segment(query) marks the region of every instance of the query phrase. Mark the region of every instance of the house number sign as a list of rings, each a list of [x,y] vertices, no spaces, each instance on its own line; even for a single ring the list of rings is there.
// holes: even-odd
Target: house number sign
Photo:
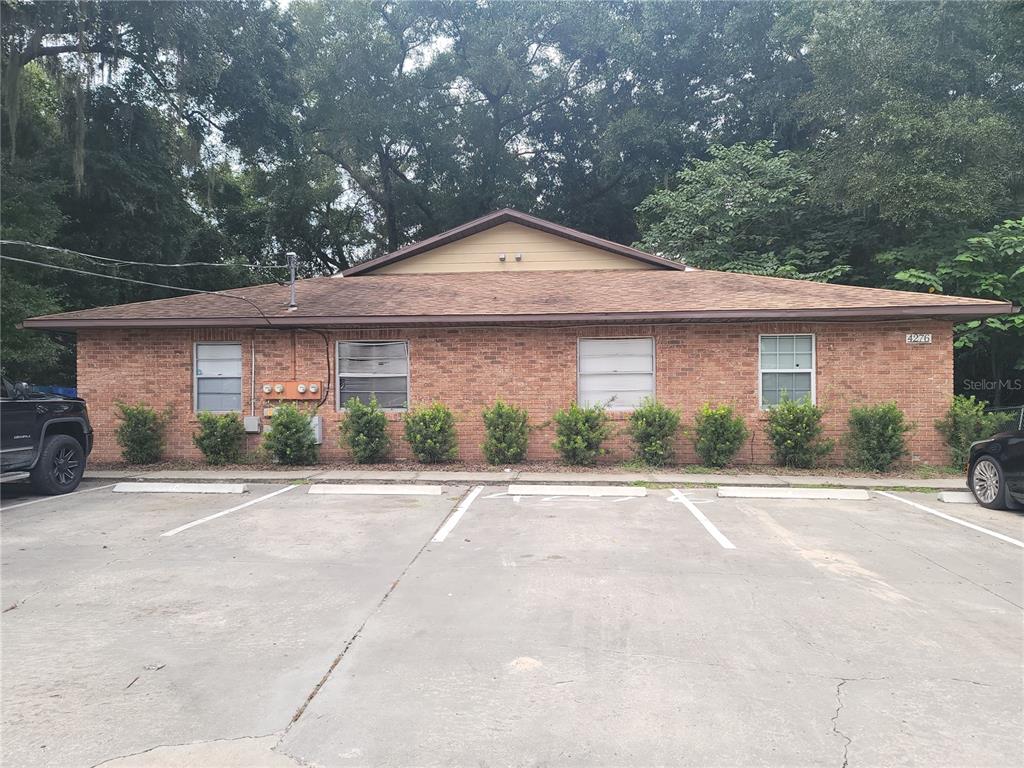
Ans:
[[[908,333],[906,336],[906,344],[932,344],[932,334],[928,333]]]

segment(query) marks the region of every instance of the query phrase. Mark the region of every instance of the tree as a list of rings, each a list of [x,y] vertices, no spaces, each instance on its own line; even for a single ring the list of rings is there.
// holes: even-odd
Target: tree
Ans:
[[[1002,300],[1018,306],[1024,305],[1024,218],[1005,221],[984,234],[966,239],[955,253],[941,256],[933,269],[909,268],[896,273],[896,279],[917,288],[935,292]],[[976,378],[989,377],[996,382],[1008,379],[1012,370],[1024,371],[1024,315],[1014,314],[969,321],[956,326],[955,347],[958,351],[957,361],[961,374],[971,374]],[[1004,394],[1002,386],[997,386],[993,393],[995,405],[1000,404]]]
[[[842,262],[844,244],[828,237],[832,223],[829,212],[816,205],[810,194],[811,177],[796,154],[788,151],[774,152],[771,142],[764,141],[751,145],[740,143],[727,148],[717,145],[710,148],[710,160],[698,160],[677,174],[674,187],[653,192],[637,209],[643,237],[636,246],[702,268],[822,280],[833,280],[847,269]]]

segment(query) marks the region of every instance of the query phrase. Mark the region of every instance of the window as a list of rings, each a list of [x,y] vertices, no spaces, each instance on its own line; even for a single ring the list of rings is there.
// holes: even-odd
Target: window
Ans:
[[[578,344],[578,399],[581,405],[603,405],[611,409],[630,409],[639,406],[644,398],[654,396],[654,338],[629,338],[625,339],[579,339]]]
[[[242,397],[242,356],[241,345],[236,343],[196,343],[195,348],[195,411],[209,411],[216,412],[241,411]]]
[[[406,408],[408,404],[408,342],[339,342],[337,367],[338,375],[338,408],[344,407],[346,401],[354,396],[366,404],[374,397],[381,408]]]
[[[778,404],[784,397],[791,400],[808,399],[814,402],[814,338],[812,334],[800,334],[798,335],[761,335],[760,340],[760,372],[761,408],[767,408]]]

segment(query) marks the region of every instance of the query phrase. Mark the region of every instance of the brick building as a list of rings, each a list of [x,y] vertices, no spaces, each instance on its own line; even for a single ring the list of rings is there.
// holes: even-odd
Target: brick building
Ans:
[[[909,437],[912,461],[943,464],[948,458],[933,423],[949,406],[952,393],[952,324],[1013,310],[1007,303],[698,270],[507,209],[349,269],[343,275],[298,281],[296,309],[289,309],[289,287],[274,284],[31,318],[25,327],[77,332],[79,393],[87,399],[96,434],[94,461],[117,461],[115,401],[171,406],[168,457],[199,458],[191,440],[200,410],[241,412],[252,426],[280,401],[300,401],[323,417],[322,460],[346,458],[337,438],[345,400],[374,396],[389,410],[397,456],[409,456],[401,435],[401,417],[408,407],[441,401],[456,413],[462,460],[480,460],[481,411],[499,397],[528,409],[533,424],[528,459],[553,459],[551,414],[574,401],[607,403],[615,426],[624,428],[629,409],[648,395],[681,409],[686,424],[704,402],[733,404],[754,432],[738,461],[766,463],[765,410],[783,394],[808,397],[825,407],[829,435],[841,436],[850,406],[895,400],[916,425]],[[616,429],[607,461],[624,460],[631,453],[623,429]],[[695,461],[690,443],[680,438],[680,460]]]

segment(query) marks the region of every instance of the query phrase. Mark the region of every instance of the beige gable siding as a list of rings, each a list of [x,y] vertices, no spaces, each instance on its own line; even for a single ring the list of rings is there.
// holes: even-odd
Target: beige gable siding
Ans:
[[[656,269],[653,265],[514,223],[505,223],[448,244],[375,269],[374,274],[398,274],[542,270],[619,270]],[[503,253],[507,256],[503,263],[498,257]],[[516,254],[522,254],[522,261],[517,261]]]

